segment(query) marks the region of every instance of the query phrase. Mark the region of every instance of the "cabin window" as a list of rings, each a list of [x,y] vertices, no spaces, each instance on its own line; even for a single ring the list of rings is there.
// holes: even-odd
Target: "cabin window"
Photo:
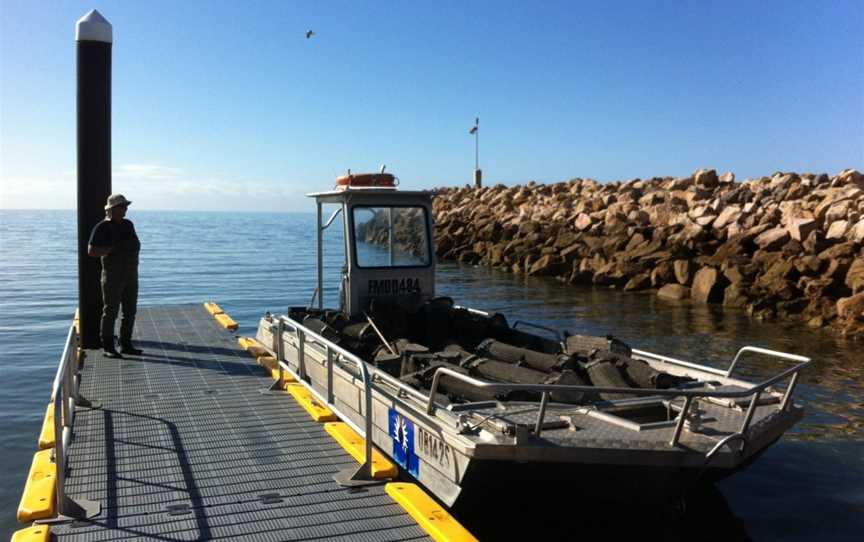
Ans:
[[[430,264],[429,239],[427,229],[426,208],[419,206],[378,206],[374,207],[353,207],[354,239],[357,263],[359,267],[424,267]]]

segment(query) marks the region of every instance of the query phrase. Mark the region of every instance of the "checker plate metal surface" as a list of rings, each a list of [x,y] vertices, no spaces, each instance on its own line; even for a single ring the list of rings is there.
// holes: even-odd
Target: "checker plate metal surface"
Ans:
[[[69,496],[99,501],[103,507],[99,517],[51,527],[57,539],[66,541],[239,539],[246,540],[431,540],[415,521],[385,493],[383,485],[350,490],[339,486],[332,480],[335,472],[358,465],[290,396],[258,392],[271,383],[269,373],[237,346],[235,335],[222,328],[200,304],[142,308],[138,313],[134,341],[145,353],[123,359],[105,359],[98,350],[89,351],[81,379],[81,394],[102,403],[101,410],[77,410],[66,485]]]

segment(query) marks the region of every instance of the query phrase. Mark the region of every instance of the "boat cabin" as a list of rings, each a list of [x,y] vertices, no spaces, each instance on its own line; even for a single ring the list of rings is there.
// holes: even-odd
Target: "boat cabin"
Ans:
[[[431,204],[435,192],[397,190],[392,174],[374,174],[350,175],[338,178],[335,190],[309,194],[317,203],[317,307],[324,308],[324,252],[323,233],[341,214],[344,228],[344,262],[339,285],[339,309],[349,317],[361,316],[375,298],[418,303],[431,299],[435,294],[435,262]],[[325,222],[323,214],[325,204],[334,204],[338,206]]]

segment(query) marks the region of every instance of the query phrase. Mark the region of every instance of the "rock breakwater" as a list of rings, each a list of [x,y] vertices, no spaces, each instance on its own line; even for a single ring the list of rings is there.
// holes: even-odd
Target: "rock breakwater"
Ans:
[[[438,259],[493,266],[520,274],[554,277],[566,283],[618,288],[629,291],[654,290],[662,298],[690,300],[746,310],[753,318],[802,320],[815,327],[830,326],[846,337],[864,340],[864,175],[855,170],[845,170],[836,175],[783,173],[736,183],[733,173],[719,175],[713,170],[700,170],[688,177],[605,183],[580,178],[554,184],[499,185],[478,189],[469,187],[440,189],[434,205]]]

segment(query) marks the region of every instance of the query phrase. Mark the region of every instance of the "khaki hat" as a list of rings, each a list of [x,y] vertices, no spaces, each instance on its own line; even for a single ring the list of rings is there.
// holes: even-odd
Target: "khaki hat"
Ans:
[[[104,208],[107,211],[112,208],[119,206],[129,206],[132,202],[128,200],[121,194],[113,194],[108,197],[107,202]]]

